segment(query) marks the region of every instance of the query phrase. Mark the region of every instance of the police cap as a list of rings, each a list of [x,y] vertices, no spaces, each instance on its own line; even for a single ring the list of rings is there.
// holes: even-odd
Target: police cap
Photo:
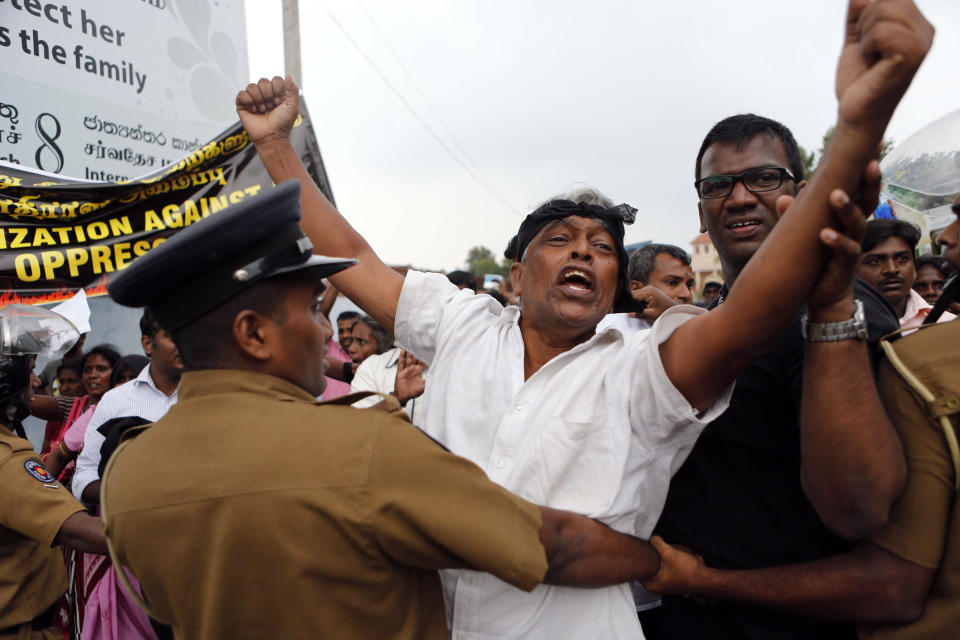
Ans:
[[[119,304],[132,307],[150,307],[162,328],[172,332],[207,313],[242,291],[270,277],[303,269],[311,269],[320,277],[331,275],[355,264],[355,260],[313,255],[311,243],[299,226],[301,215],[299,203],[300,183],[290,179],[188,227],[135,261],[108,284],[108,293]]]

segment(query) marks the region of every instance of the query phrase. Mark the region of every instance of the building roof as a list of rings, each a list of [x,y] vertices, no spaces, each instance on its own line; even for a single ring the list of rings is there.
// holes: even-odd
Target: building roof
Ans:
[[[703,244],[712,244],[709,236],[706,232],[702,232],[695,238],[691,242],[692,245]]]

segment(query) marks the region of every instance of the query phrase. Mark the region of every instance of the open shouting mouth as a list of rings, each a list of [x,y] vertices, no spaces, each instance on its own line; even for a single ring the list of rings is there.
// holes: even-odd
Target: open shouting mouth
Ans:
[[[558,284],[564,292],[574,297],[582,297],[591,295],[595,288],[595,277],[593,273],[583,268],[570,267],[566,267],[560,271]]]

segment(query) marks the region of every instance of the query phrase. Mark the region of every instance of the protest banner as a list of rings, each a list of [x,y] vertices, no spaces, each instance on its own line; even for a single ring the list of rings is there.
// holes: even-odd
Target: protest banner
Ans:
[[[83,287],[89,297],[105,293],[108,278],[183,228],[251,197],[274,184],[239,122],[216,137],[168,166],[133,180],[118,182],[92,182],[68,178],[0,162],[0,306],[10,303],[41,304],[65,299]],[[320,189],[332,200],[332,195],[306,107],[301,101],[301,112],[291,134],[292,143]]]

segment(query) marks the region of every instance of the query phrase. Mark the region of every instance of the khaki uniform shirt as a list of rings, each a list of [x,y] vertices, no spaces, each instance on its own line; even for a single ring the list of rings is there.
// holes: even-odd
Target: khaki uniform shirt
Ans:
[[[956,640],[960,635],[960,506],[955,488],[955,468],[938,415],[950,416],[953,433],[960,433],[960,321],[920,329],[916,334],[898,340],[894,345],[901,360],[919,381],[936,396],[931,409],[885,359],[879,377],[880,392],[887,410],[900,435],[907,459],[908,475],[904,492],[892,509],[889,522],[872,540],[875,544],[908,561],[937,571],[922,616],[915,622],[905,625],[875,627],[863,625],[860,630],[860,638],[893,639]]]
[[[539,536],[540,510],[489,481],[475,465],[446,451],[403,419],[384,411],[318,405],[308,393],[283,379],[249,372],[219,370],[186,373],[181,380],[179,401],[166,416],[118,449],[105,472],[103,502],[109,536],[120,558],[138,578],[157,618],[171,625],[178,638],[205,639],[242,638],[447,638],[438,568],[461,567],[491,572],[521,589],[530,590],[543,578],[547,567]]]
[[[29,442],[17,436],[5,427],[0,426],[0,630],[29,622],[49,608],[67,589],[67,576],[63,555],[59,549],[52,548],[53,542],[66,519],[84,509],[57,480],[44,468]]]

